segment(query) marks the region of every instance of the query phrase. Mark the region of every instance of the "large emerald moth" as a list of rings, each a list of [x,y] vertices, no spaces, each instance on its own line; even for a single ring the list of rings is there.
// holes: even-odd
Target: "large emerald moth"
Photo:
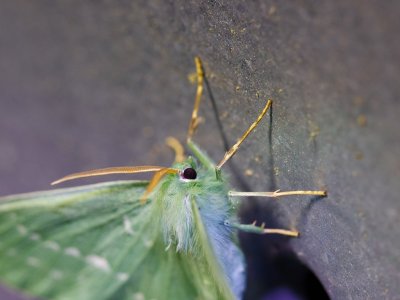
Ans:
[[[253,224],[241,224],[237,217],[237,208],[231,201],[231,197],[248,196],[273,197],[296,195],[326,196],[326,191],[252,192],[233,192],[221,167],[236,153],[241,144],[262,119],[272,104],[269,99],[261,113],[219,163],[215,164],[191,139],[199,122],[198,111],[203,88],[204,73],[200,59],[196,57],[197,91],[187,139],[187,147],[194,157],[186,157],[179,142],[169,138],[168,143],[176,152],[175,163],[170,167],[150,166],[116,167],[71,174],[55,182],[56,183],[79,178],[117,173],[153,172],[151,181],[119,181],[10,196],[0,198],[0,282],[27,295],[47,299],[130,299],[134,300],[193,299],[241,299],[245,285],[245,267],[243,255],[237,244],[237,234],[239,230],[257,234],[271,233],[298,236],[298,231],[267,228]]]

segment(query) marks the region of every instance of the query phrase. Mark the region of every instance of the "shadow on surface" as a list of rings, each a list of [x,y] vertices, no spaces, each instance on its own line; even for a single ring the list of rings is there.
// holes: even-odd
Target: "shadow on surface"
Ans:
[[[266,300],[301,300],[310,300],[317,299],[319,300],[330,299],[327,293],[319,280],[311,270],[299,260],[289,247],[289,238],[277,236],[257,236],[248,234],[244,234],[240,237],[242,248],[245,254],[247,266],[247,284],[244,299],[249,300],[259,299]]]

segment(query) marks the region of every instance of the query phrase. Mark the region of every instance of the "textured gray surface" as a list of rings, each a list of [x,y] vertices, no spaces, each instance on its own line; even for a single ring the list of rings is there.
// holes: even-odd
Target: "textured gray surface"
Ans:
[[[268,122],[264,122],[232,161],[239,173],[252,170],[253,176],[243,176],[250,190],[328,188],[329,198],[321,200],[291,198],[277,202],[253,199],[245,200],[244,219],[263,221],[267,213],[281,226],[298,228],[303,236],[284,244],[313,270],[333,299],[400,299],[399,179],[400,175],[399,86],[400,42],[398,38],[400,4],[395,1],[294,1],[290,2],[270,1],[211,1],[201,4],[196,1],[1,1],[0,7],[0,194],[7,194],[49,188],[50,181],[70,172],[113,165],[169,164],[173,156],[162,143],[168,134],[184,139],[192,106],[195,87],[186,79],[193,70],[193,55],[202,56],[228,141],[232,143],[255,117],[269,96],[274,99],[272,133],[268,129]],[[195,139],[217,160],[223,155],[223,148],[209,102],[205,101],[201,111],[208,121],[198,132]],[[250,277],[257,295],[262,294],[262,278]],[[272,245],[276,239],[263,237],[256,246]],[[249,258],[250,267],[260,264],[260,257]]]

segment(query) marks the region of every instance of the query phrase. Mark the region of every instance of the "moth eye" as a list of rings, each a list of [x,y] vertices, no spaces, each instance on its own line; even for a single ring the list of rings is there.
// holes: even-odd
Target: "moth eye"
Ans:
[[[182,174],[182,178],[185,179],[193,180],[196,179],[197,175],[197,172],[192,168],[188,168],[184,169],[184,170]]]

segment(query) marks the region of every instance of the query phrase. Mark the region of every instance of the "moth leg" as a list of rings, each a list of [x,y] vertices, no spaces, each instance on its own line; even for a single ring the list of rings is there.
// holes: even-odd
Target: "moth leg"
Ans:
[[[187,141],[190,141],[196,129],[200,122],[200,118],[198,117],[198,113],[201,100],[201,98],[203,91],[204,76],[204,72],[201,61],[199,57],[195,57],[195,61],[197,78],[197,89],[195,99],[194,108],[193,108],[191,120],[189,126],[187,137]]]
[[[201,163],[204,166],[208,169],[215,169],[215,164],[208,156],[205,152],[201,150],[199,146],[191,140],[188,140],[187,145],[190,150],[194,155]]]
[[[89,177],[100,176],[112,174],[130,174],[148,172],[156,172],[167,168],[158,166],[123,166],[121,167],[114,167],[92,170],[75,173],[68,175],[51,183],[51,185],[59,184],[59,183],[76,179],[80,178]],[[168,169],[174,172],[178,172],[178,170],[174,169]]]
[[[270,228],[265,228],[265,224],[263,223],[262,222],[261,226],[256,226],[256,222],[255,221],[251,224],[246,224],[230,223],[229,221],[225,221],[225,225],[230,226],[239,230],[246,232],[260,234],[278,234],[288,236],[296,237],[300,236],[298,231],[282,229]]]
[[[166,174],[177,174],[178,172],[178,170],[168,168],[164,168],[154,173],[152,178],[146,189],[146,190],[140,199],[141,204],[145,204],[147,199],[150,194],[161,180]]]
[[[167,146],[171,148],[174,152],[175,153],[175,157],[174,161],[177,162],[181,162],[185,160],[184,149],[181,143],[176,138],[172,137],[167,137],[165,143],[166,141]]]
[[[230,150],[225,153],[224,157],[219,163],[216,168],[219,169],[236,153],[242,143],[247,137],[257,126],[267,112],[269,108],[270,108],[272,104],[272,100],[270,99],[269,98],[265,106],[260,114],[257,118],[250,126],[240,138],[231,148]]]
[[[234,197],[265,197],[276,198],[284,196],[303,195],[308,195],[326,197],[327,195],[327,191],[323,190],[317,191],[304,190],[288,191],[284,191],[276,190],[278,191],[270,192],[244,192],[230,191],[229,190],[228,195]]]

